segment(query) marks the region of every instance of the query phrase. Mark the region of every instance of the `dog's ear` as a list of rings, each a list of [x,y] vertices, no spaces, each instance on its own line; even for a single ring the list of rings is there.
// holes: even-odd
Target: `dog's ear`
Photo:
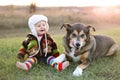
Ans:
[[[69,23],[65,23],[61,26],[61,30],[63,27],[66,28],[67,31],[71,26]]]
[[[92,26],[88,25],[87,28],[87,37],[86,41],[89,41],[90,39],[90,35],[92,35],[93,30],[95,33],[95,28]]]
[[[89,25],[87,26],[88,32],[88,34],[92,34],[93,30],[95,32],[96,31],[94,27]]]

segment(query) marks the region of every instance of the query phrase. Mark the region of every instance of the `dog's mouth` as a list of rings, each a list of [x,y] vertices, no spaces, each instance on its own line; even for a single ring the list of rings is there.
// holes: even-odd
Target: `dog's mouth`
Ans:
[[[79,51],[81,48],[77,46],[75,48],[75,52],[79,52]]]
[[[79,41],[74,44],[75,50],[75,52],[77,52],[81,49],[81,45]]]
[[[75,57],[78,56],[81,49],[81,47],[75,47],[74,57],[75,55]]]
[[[81,48],[81,44],[80,43],[76,43],[72,42],[71,44],[70,42],[70,46],[74,48],[75,50],[75,52],[79,52]]]
[[[75,47],[75,51],[74,55],[75,57],[79,55],[79,50],[80,52],[81,47]]]

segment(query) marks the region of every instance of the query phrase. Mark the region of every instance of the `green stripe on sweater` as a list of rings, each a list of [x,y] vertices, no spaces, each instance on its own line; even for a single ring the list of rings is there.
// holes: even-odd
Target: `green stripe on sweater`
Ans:
[[[54,49],[53,51],[53,55],[54,54],[59,52],[58,49]]]
[[[37,45],[37,41],[35,40],[34,40],[30,41],[30,43],[28,45],[28,49],[32,48],[33,46]]]
[[[20,49],[24,49],[26,48],[22,45],[21,44]]]

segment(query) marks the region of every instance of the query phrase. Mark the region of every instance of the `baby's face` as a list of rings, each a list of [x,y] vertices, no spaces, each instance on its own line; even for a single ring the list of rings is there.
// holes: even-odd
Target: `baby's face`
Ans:
[[[46,33],[46,30],[47,26],[45,21],[39,21],[39,22],[35,24],[35,28],[37,32],[38,36],[42,35]]]

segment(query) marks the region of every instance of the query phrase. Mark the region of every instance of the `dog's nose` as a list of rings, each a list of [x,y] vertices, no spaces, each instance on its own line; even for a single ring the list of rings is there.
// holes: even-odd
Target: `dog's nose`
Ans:
[[[76,46],[79,47],[80,45],[80,43],[76,43]]]

